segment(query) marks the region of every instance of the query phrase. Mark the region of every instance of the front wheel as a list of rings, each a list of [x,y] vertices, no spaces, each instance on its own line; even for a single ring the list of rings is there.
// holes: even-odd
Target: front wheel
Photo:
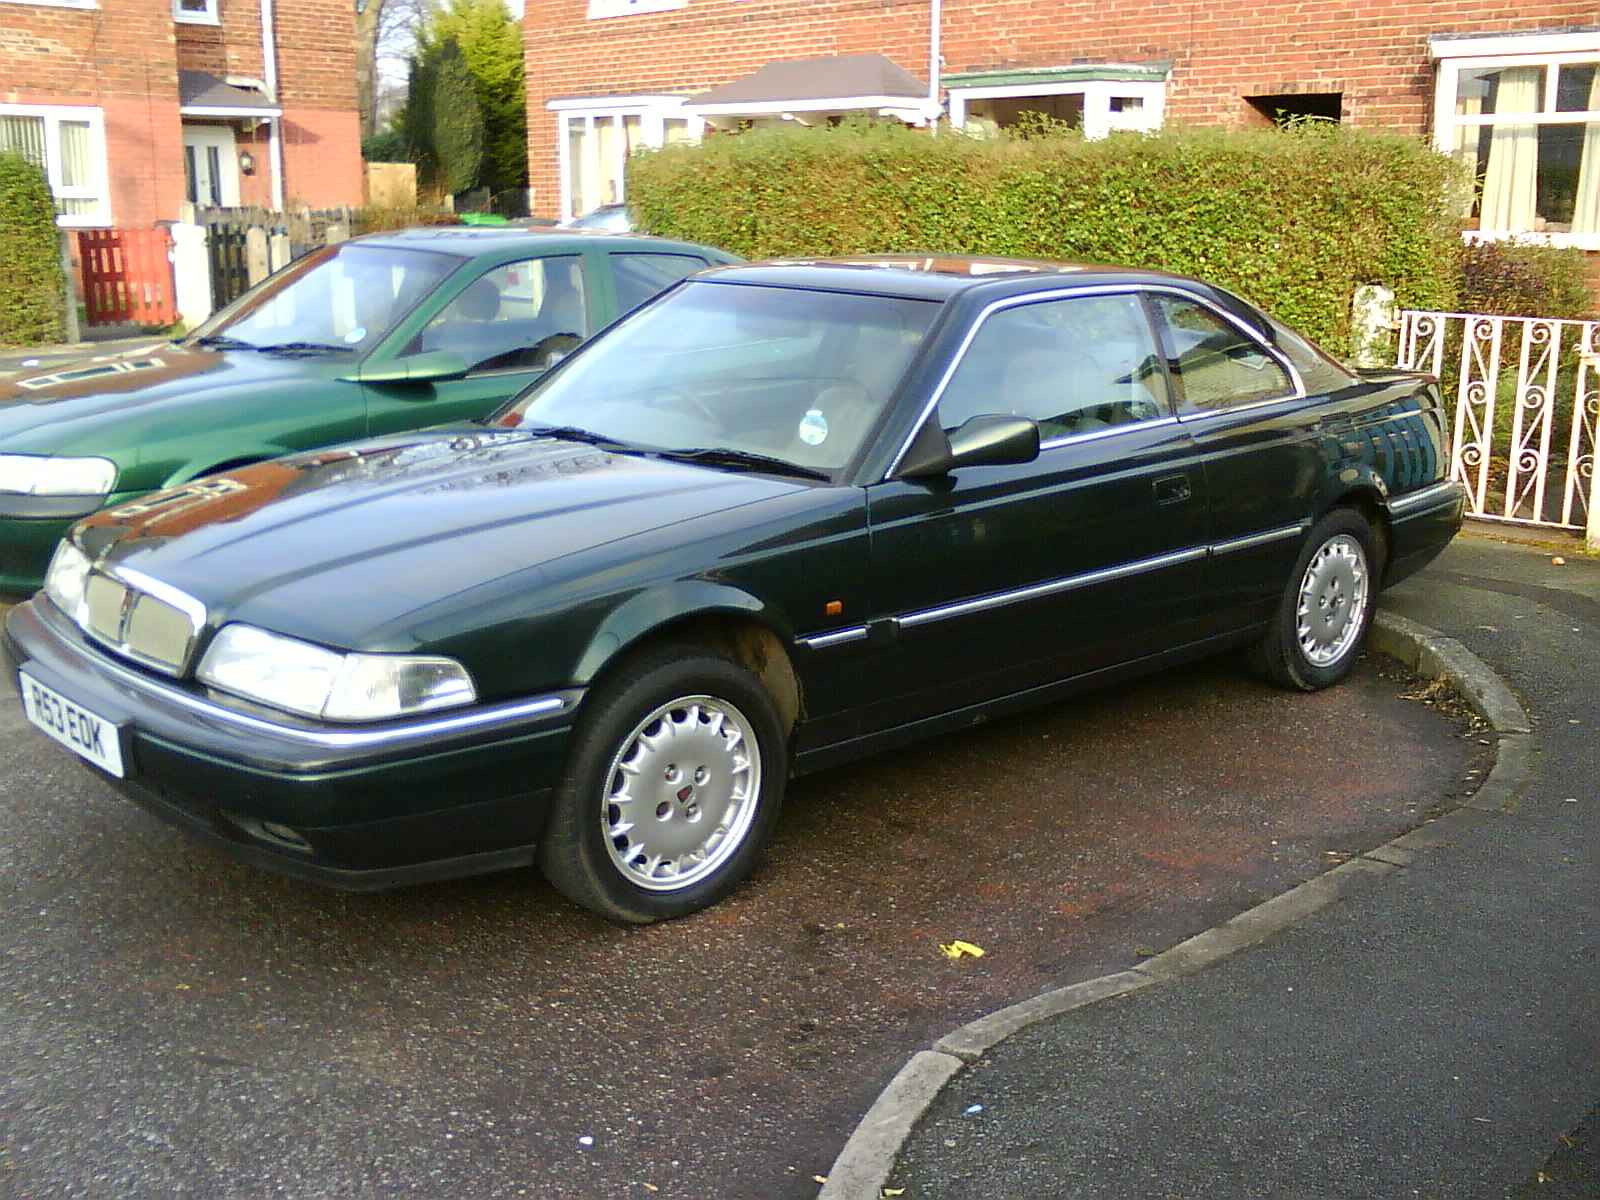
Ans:
[[[1252,650],[1251,664],[1270,681],[1285,687],[1310,691],[1328,687],[1347,676],[1359,656],[1375,609],[1380,564],[1371,527],[1362,516],[1350,509],[1337,509],[1314,526],[1266,635]]]
[[[598,687],[580,723],[540,850],[540,866],[553,885],[574,902],[615,920],[643,923],[688,914],[722,899],[749,871],[776,818],[787,774],[787,754],[781,723],[769,694],[751,674],[730,661],[690,648],[680,648],[643,657]]]

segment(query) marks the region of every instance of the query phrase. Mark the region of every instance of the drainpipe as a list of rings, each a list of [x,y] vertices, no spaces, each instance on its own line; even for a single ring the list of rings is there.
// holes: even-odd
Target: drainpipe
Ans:
[[[930,0],[930,47],[929,70],[929,115],[930,129],[936,134],[938,126],[938,114],[941,107],[940,94],[942,0]]]
[[[261,0],[260,14],[264,80],[268,99],[280,109],[278,69],[275,33],[274,0]],[[271,165],[271,203],[274,211],[282,211],[285,203],[283,148],[281,134],[281,117],[269,118],[269,157]]]

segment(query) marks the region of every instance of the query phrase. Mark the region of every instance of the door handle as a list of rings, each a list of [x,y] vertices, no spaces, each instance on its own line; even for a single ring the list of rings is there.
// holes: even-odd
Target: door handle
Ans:
[[[1192,498],[1192,491],[1188,477],[1184,475],[1172,475],[1156,479],[1153,485],[1156,504],[1163,506],[1187,502]]]

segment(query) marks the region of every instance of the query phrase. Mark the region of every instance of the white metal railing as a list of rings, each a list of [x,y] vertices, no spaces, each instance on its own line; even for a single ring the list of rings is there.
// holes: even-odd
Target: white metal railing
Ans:
[[[1590,549],[1600,549],[1600,477],[1596,471],[1596,454],[1600,441],[1600,321],[1576,321],[1405,310],[1400,315],[1398,366],[1437,375],[1454,410],[1450,439],[1451,475],[1468,489],[1469,514],[1483,519],[1585,531]]]

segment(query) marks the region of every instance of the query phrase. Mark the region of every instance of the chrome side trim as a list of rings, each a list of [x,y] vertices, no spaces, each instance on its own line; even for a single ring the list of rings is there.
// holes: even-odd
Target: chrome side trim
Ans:
[[[798,644],[809,649],[818,650],[862,640],[868,638],[868,629],[864,625],[798,639]]]
[[[1399,497],[1392,497],[1387,501],[1390,514],[1397,517],[1407,515],[1413,510],[1431,506],[1447,496],[1459,493],[1462,489],[1458,481],[1446,480]]]
[[[1217,556],[1249,549],[1279,541],[1302,537],[1309,527],[1309,522],[1301,522],[1296,524],[1241,537],[1214,544],[1210,548],[1210,555]]]
[[[1194,547],[1155,557],[994,595],[893,618],[894,624],[901,629],[913,628],[939,621],[1133,576],[1204,559],[1208,553],[1207,547]]]

